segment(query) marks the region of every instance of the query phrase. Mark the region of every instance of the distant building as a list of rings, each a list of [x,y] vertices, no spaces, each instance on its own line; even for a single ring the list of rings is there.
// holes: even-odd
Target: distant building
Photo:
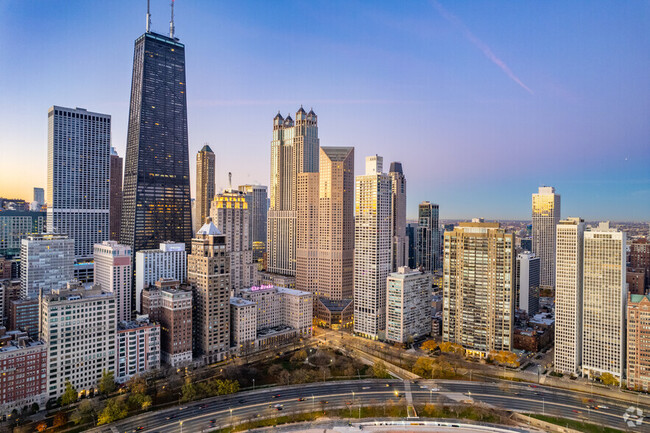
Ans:
[[[537,314],[539,307],[540,264],[540,259],[533,253],[527,251],[518,254],[516,261],[516,304],[518,308],[524,311],[530,316]]]
[[[249,237],[250,241],[253,245],[256,243],[260,243],[265,247],[267,240],[267,225],[268,203],[268,196],[267,187],[262,185],[252,185],[241,185],[237,188],[245,194],[245,199],[248,204],[250,219],[249,228],[250,232]],[[253,248],[254,252],[254,260],[258,261],[261,257],[261,253],[255,256],[255,248]]]
[[[417,223],[408,223],[406,226],[406,234],[408,249],[408,267],[412,269],[416,269],[417,241]]]
[[[30,235],[44,233],[46,226],[46,212],[40,212],[7,210],[0,212],[0,256],[10,257],[19,256],[21,247],[21,241]]]
[[[642,269],[645,271],[646,291],[650,290],[650,244],[647,237],[637,239],[632,242],[630,250],[630,267],[637,269]]]
[[[627,302],[627,384],[628,388],[635,389],[647,392],[650,388],[650,340],[648,336],[647,326],[650,321],[650,299],[647,295],[633,294],[629,294]]]
[[[43,206],[45,203],[45,193],[43,188],[35,187],[34,186],[33,193],[33,201],[35,201],[36,202],[38,206]]]
[[[397,272],[399,267],[408,266],[408,240],[406,236],[406,179],[403,173],[401,162],[391,162],[389,173],[391,180],[392,199],[391,202],[391,217],[393,237],[392,244],[392,272]]]
[[[161,340],[160,336],[161,330],[161,325],[150,322],[147,317],[140,317],[135,321],[123,322],[119,323],[116,336],[117,342],[117,364],[115,368],[115,381],[119,383],[124,383],[137,374],[142,374],[151,370],[160,368],[161,356]]]
[[[122,190],[123,178],[123,159],[117,153],[115,149],[111,146],[110,161],[110,179],[109,183],[110,195],[110,240],[119,241],[120,237],[120,233],[122,210],[123,188]]]
[[[555,193],[554,187],[539,187],[538,193],[532,195],[532,252],[536,254],[540,259],[540,284],[544,287],[555,288],[555,261],[556,239],[556,227],[559,222],[561,213],[560,204],[560,195]]]
[[[633,268],[627,268],[626,277],[626,281],[628,285],[628,289],[629,293],[634,294],[644,295],[646,292],[645,288],[646,286],[645,279],[646,281],[646,274],[645,269]]]
[[[26,298],[37,298],[41,289],[45,293],[63,287],[74,278],[74,266],[75,262],[74,249],[75,241],[64,235],[50,234],[42,234],[38,235],[31,235],[21,241],[21,297]]]
[[[8,316],[7,325],[9,330],[19,330],[28,334],[29,338],[36,340],[39,339],[39,302],[38,298],[32,298],[28,299],[20,299],[10,300],[8,303]]]
[[[187,255],[184,243],[164,242],[160,244],[159,249],[141,250],[136,253],[135,294],[135,299],[136,311],[141,312],[141,294],[144,289],[162,278],[177,280],[181,282],[185,281],[187,274]]]
[[[194,223],[196,227],[201,227],[204,223],[206,218],[211,215],[211,207],[212,201],[215,195],[215,155],[207,143],[197,154],[196,159],[196,199],[195,204],[196,210]]]
[[[532,251],[532,238],[530,237],[526,238],[521,239],[520,245],[522,250],[525,251]]]
[[[412,270],[406,267],[400,267],[397,272],[390,274],[387,279],[386,322],[386,340],[404,344],[427,335],[431,334],[431,282],[430,275],[416,270]]]
[[[439,255],[440,243],[439,239],[440,235],[439,224],[439,205],[426,201],[419,204],[418,212],[418,224],[416,234],[416,267],[421,267],[426,271],[432,273],[439,268]]]
[[[130,321],[132,312],[132,260],[131,247],[119,244],[115,241],[104,241],[103,243],[94,245],[94,282],[100,285],[104,290],[115,294],[116,302],[117,319],[118,323],[124,321]]]

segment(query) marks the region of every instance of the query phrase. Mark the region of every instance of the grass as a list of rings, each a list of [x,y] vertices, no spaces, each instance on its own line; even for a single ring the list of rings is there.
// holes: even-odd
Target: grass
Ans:
[[[561,426],[566,426],[575,430],[587,433],[623,433],[623,430],[591,424],[587,424],[582,422],[568,419],[535,414],[529,414],[530,417]]]

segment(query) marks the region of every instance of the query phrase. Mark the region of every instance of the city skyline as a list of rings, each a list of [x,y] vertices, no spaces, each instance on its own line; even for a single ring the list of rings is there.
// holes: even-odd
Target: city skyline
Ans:
[[[543,5],[459,5],[432,1],[403,10],[391,3],[375,3],[371,9],[359,4],[345,4],[345,14],[336,5],[305,7],[296,5],[181,3],[176,7],[176,33],[187,46],[189,155],[194,155],[207,141],[216,153],[217,191],[227,187],[227,172],[233,172],[233,184],[258,183],[269,186],[270,128],[275,112],[293,115],[300,105],[318,112],[322,146],[354,146],[358,155],[381,154],[389,161],[400,161],[409,180],[407,218],[415,217],[418,202],[429,200],[440,205],[441,219],[483,217],[490,219],[529,219],[529,194],[542,185],[554,185],[564,198],[563,214],[593,220],[647,220],[650,213],[649,136],[650,93],[649,60],[637,53],[649,51],[650,38],[643,28],[650,15],[648,4],[565,5],[556,2]],[[43,113],[51,105],[78,107],[112,115],[112,144],[121,156],[125,155],[133,40],[144,31],[145,2],[44,4],[30,1],[0,5],[0,52],[3,58],[21,60],[2,63],[0,71],[7,78],[0,90],[12,103],[0,107],[0,196],[30,199],[34,187],[46,187],[47,121]],[[152,31],[167,34],[170,5],[155,0],[152,4]],[[271,46],[303,51],[304,58],[279,61]],[[53,44],[76,44],[75,52],[55,49]],[[59,30],[60,36],[50,41],[42,36]],[[191,163],[192,192],[197,179]],[[355,170],[362,173],[362,163],[357,160]],[[84,52],[84,62],[74,53]],[[46,67],[48,80],[40,78]],[[21,39],[20,46],[7,43]],[[270,86],[272,81],[286,84]]]

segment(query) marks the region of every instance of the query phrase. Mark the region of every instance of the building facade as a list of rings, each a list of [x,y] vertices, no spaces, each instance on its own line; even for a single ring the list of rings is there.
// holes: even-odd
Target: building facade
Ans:
[[[20,255],[21,245],[21,241],[29,236],[44,233],[46,226],[46,212],[19,211],[5,210],[0,213],[0,256],[11,257]]]
[[[161,356],[161,325],[151,322],[145,317],[141,317],[133,321],[125,322],[121,322],[118,326],[116,337],[117,343],[117,361],[114,375],[116,383],[124,383],[134,376],[151,370],[160,368]]]
[[[252,244],[260,244],[265,247],[259,251],[264,251],[267,240],[267,225],[268,203],[268,187],[261,185],[250,185],[240,185],[238,189],[244,193],[248,206],[250,218],[249,228],[250,232],[249,238]],[[259,258],[254,256],[255,260],[261,259],[261,254]]]
[[[111,146],[110,161],[110,171],[109,192],[110,196],[109,200],[110,204],[109,220],[110,232],[110,240],[118,241],[120,238],[120,232],[122,209],[122,203],[123,197],[122,193],[123,183],[123,158],[118,155],[115,149]]]
[[[598,227],[584,232],[583,287],[583,323],[582,374],[591,378],[598,377],[605,373],[611,373],[619,382],[623,379],[625,356],[625,304],[627,299],[626,270],[626,234],[609,227],[609,223],[601,223]]]
[[[398,271],[389,275],[387,281],[386,339],[389,341],[404,344],[431,334],[431,278],[430,274],[404,267],[400,267]]]
[[[194,226],[198,228],[204,224],[206,218],[211,215],[211,205],[215,195],[215,155],[209,145],[206,144],[198,153],[196,159],[196,186],[195,217]]]
[[[99,284],[103,290],[114,293],[116,300],[117,322],[130,321],[132,313],[132,260],[131,247],[119,244],[115,241],[105,241],[94,246],[94,270],[95,274],[94,279],[95,284]]]
[[[45,203],[45,193],[43,188],[35,187],[33,190],[33,200],[39,207],[44,205]]]
[[[300,173],[297,177],[296,236],[296,282],[295,289],[303,291],[307,291],[318,296],[318,273],[319,211],[319,173]]]
[[[650,299],[647,295],[629,294],[627,301],[627,356],[626,360],[627,370],[627,384],[628,388],[634,389],[647,392],[650,388]]]
[[[268,213],[267,238],[267,272],[285,275],[295,275],[296,267],[296,231],[297,179],[298,173],[309,172],[317,172],[319,163],[319,145],[317,119],[316,114],[312,111],[306,113],[302,107],[296,113],[296,122],[289,116],[285,119],[278,113],[275,117],[273,123],[273,139],[271,143],[271,168],[270,207]]]
[[[439,226],[439,205],[426,201],[419,204],[418,212],[418,223],[416,235],[416,266],[424,268],[424,271],[432,273],[439,268],[440,233]]]
[[[401,162],[391,162],[389,173],[391,178],[392,198],[391,206],[392,236],[392,272],[397,272],[399,267],[408,266],[408,239],[406,236],[406,179],[403,173]]]
[[[36,402],[42,409],[48,399],[46,374],[47,370],[47,346],[41,341],[33,341],[19,336],[0,348],[0,416],[9,416],[14,409],[20,412],[24,406],[29,407]]]
[[[503,230],[498,223],[489,223],[476,220],[472,222],[461,222],[451,231],[445,232],[444,243],[443,306],[443,326],[442,337],[443,341],[461,344],[471,355],[484,356],[493,351],[510,351],[512,346],[514,311],[515,262],[514,243],[514,235]]]
[[[391,247],[392,233],[390,217],[391,213],[391,178],[383,172],[383,158],[377,155],[366,158],[366,168],[365,175],[357,176],[355,188],[355,233],[354,266],[354,332],[365,337],[375,339],[385,330],[386,316],[386,281],[391,268]]]
[[[31,235],[21,241],[20,263],[21,267],[21,297],[26,298],[37,298],[41,289],[46,293],[64,286],[74,278],[74,267],[75,261],[74,248],[75,242],[67,236],[54,234],[43,234],[39,235]]]
[[[69,284],[65,289],[55,290],[50,294],[40,296],[40,337],[48,344],[47,388],[48,398],[56,398],[62,395],[68,380],[78,392],[96,390],[98,382],[101,378],[103,371],[114,371],[116,364],[116,301],[113,293],[103,291],[98,285],[86,290],[80,285]]]
[[[630,267],[634,269],[643,270],[645,274],[646,291],[650,289],[650,244],[647,237],[645,238],[638,238],[633,241],[630,246]]]
[[[242,298],[234,297],[230,298],[231,322],[231,350],[236,354],[240,355],[252,352],[255,348],[255,342],[257,334],[257,307],[256,303]]]
[[[192,235],[191,201],[189,167],[185,63],[185,46],[172,36],[168,37],[148,30],[135,41],[124,179],[123,202],[120,243],[131,246],[133,252],[155,248],[161,242],[169,240],[189,245]]]
[[[516,260],[516,307],[526,312],[530,316],[537,314],[539,307],[540,264],[540,259],[533,253],[526,251],[518,254]]]
[[[7,326],[9,330],[19,330],[28,334],[29,338],[36,340],[39,340],[39,302],[38,298],[30,298],[28,299],[16,299],[8,300],[8,311]]]
[[[536,254],[540,259],[540,282],[541,286],[549,288],[555,288],[555,266],[556,260],[555,256],[556,246],[556,227],[560,220],[561,210],[560,203],[561,199],[560,195],[555,193],[555,188],[551,187],[539,187],[538,193],[532,195],[532,252]]]
[[[176,280],[182,283],[186,280],[187,272],[187,255],[184,243],[164,242],[159,245],[159,249],[141,250],[136,253],[136,273],[135,280],[136,284],[135,297],[135,301],[136,311],[141,312],[141,296],[142,292],[145,288],[154,284],[161,279],[169,279]]]
[[[576,375],[579,371],[582,360],[582,327],[583,295],[583,263],[584,221],[580,218],[569,218],[558,223],[556,230],[556,246],[555,333],[554,365],[557,371]]]

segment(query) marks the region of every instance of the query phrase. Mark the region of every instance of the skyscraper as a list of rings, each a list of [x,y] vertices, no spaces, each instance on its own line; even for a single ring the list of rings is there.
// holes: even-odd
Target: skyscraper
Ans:
[[[88,266],[90,275],[88,278],[92,279],[92,260],[94,244],[109,239],[109,201],[111,119],[110,115],[95,113],[79,108],[75,109],[53,106],[48,111],[48,187],[47,232],[52,233],[63,234],[74,240],[75,259],[78,265],[75,270],[84,268],[80,263],[91,262]],[[87,278],[76,274],[79,279]]]
[[[238,189],[244,193],[248,207],[251,220],[249,226],[250,233],[249,238],[251,243],[254,247],[254,261],[261,259],[261,254],[257,258],[255,255],[257,251],[263,252],[266,248],[267,236],[268,194],[266,186],[260,185],[252,185],[240,185]]]
[[[318,273],[319,211],[319,173],[300,173],[297,178],[296,241],[296,289],[312,293],[315,299],[319,294]]]
[[[232,290],[237,291],[252,286],[256,281],[256,268],[253,262],[253,255],[249,238],[250,212],[244,194],[237,190],[227,190],[216,196],[212,202],[212,207],[210,213],[212,220],[220,232],[225,235],[227,252],[230,258],[230,285]]]
[[[40,206],[41,206],[46,203],[45,202],[45,196],[44,189],[42,188],[35,187],[33,193],[33,200]]]
[[[609,227],[609,223],[602,223],[596,228],[584,232],[583,289],[583,325],[582,374],[591,378],[598,377],[605,373],[612,374],[619,382],[623,379],[625,354],[625,305],[627,297],[626,272],[626,234]]]
[[[191,202],[189,171],[185,66],[185,47],[173,35],[173,25],[172,21],[170,37],[147,31],[135,41],[134,58],[127,141],[120,243],[131,246],[134,253],[143,249],[156,248],[160,242],[169,241],[182,242],[189,246],[192,235]]]
[[[386,312],[386,283],[391,267],[391,177],[382,172],[383,166],[383,158],[375,154],[366,158],[366,174],[356,177],[355,213],[354,285],[354,332],[365,337],[376,339],[385,330]]]
[[[403,173],[401,162],[391,162],[389,174],[391,178],[392,196],[391,214],[393,237],[392,244],[392,272],[397,272],[399,267],[407,266],[408,262],[408,239],[406,236],[406,179]]]
[[[115,297],[116,307],[117,322],[125,322],[131,320],[132,308],[132,260],[131,247],[119,244],[115,241],[104,241],[103,243],[94,245],[94,283],[100,285],[103,291],[114,293]]]
[[[555,340],[554,361],[555,369],[560,372],[574,374],[578,374],[582,357],[583,264],[584,221],[580,218],[569,218],[559,221],[556,230],[556,264],[555,313]]]
[[[194,296],[193,309],[194,354],[203,358],[206,363],[220,362],[228,356],[230,344],[230,261],[226,243],[226,238],[208,218],[203,226],[198,231],[191,245],[191,253],[188,257],[188,281],[192,286]]]
[[[206,217],[210,216],[210,212],[212,201],[215,195],[215,155],[207,143],[197,154],[196,169],[196,201],[195,226],[200,227],[204,224]]]
[[[306,113],[302,107],[297,111],[295,124],[291,117],[283,118],[279,113],[275,116],[273,124],[273,139],[271,145],[271,168],[270,207],[268,214],[267,247],[268,272],[277,274],[294,276],[296,268],[296,214],[297,174],[305,172],[318,172],[319,145],[317,119],[316,114],[312,111]]]
[[[514,248],[514,235],[503,230],[498,223],[483,222],[477,219],[472,222],[462,222],[452,231],[445,232],[444,239],[443,310],[443,341],[461,344],[470,354],[483,356],[492,351],[509,351],[512,345],[514,306],[515,263]]]
[[[556,239],[556,227],[559,222],[561,213],[560,202],[560,195],[555,193],[554,187],[539,187],[538,193],[532,195],[532,239],[533,241],[532,250],[540,259],[540,283],[542,287],[555,288],[555,261]]]
[[[416,265],[423,268],[424,270],[432,273],[438,268],[440,244],[439,215],[439,209],[438,205],[426,201],[419,204],[418,212],[418,223],[416,235]]]
[[[518,254],[516,260],[516,295],[515,302],[516,308],[523,310],[530,316],[535,315],[539,309],[539,282],[540,260],[532,253],[525,251]]]
[[[110,219],[110,240],[120,240],[120,232],[122,209],[122,203],[123,197],[122,193],[123,165],[123,159],[117,153],[115,149],[111,146],[110,163]]]

